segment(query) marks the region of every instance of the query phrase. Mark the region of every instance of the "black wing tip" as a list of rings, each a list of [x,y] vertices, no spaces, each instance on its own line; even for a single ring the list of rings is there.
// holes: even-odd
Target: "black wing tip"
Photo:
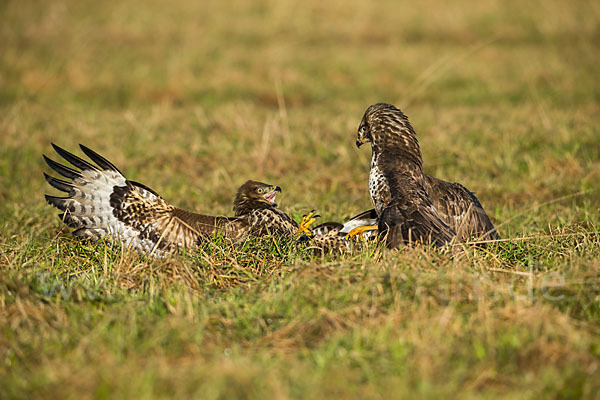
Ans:
[[[80,149],[94,162],[104,170],[112,170],[117,172],[122,175],[121,171],[113,164],[105,158],[83,144],[79,144]]]
[[[55,162],[44,154],[42,154],[42,156],[47,165],[51,168],[52,168],[52,166]]]
[[[48,166],[49,167],[56,172],[61,173],[55,168],[59,168],[60,169],[61,167],[68,168],[55,161],[44,154],[42,154],[42,156],[45,162]]]
[[[49,195],[44,195],[45,199],[48,204],[57,208],[63,211],[67,210],[67,206],[64,201],[70,199],[68,198],[60,197]]]
[[[55,161],[43,154],[43,158],[47,165],[53,170],[59,174],[67,178],[72,179],[78,178],[82,176],[80,172],[72,169]]]
[[[44,172],[43,174],[46,181],[53,187],[57,189],[66,193],[71,193],[74,187],[74,185],[70,182],[64,181],[53,177]]]
[[[56,144],[52,142],[51,141],[51,145],[56,152],[60,154],[61,151],[67,151],[65,150]]]
[[[79,142],[79,146],[82,151],[87,154],[87,152],[92,152],[90,153],[98,154],[96,153],[88,147],[80,143]]]
[[[97,167],[68,151],[53,143],[51,145],[57,153],[67,161],[78,168],[82,170],[97,170]]]
[[[67,157],[65,157],[65,154],[69,155],[73,155],[72,154],[63,148],[54,143],[51,143],[51,145],[55,152],[68,161],[69,161]]]

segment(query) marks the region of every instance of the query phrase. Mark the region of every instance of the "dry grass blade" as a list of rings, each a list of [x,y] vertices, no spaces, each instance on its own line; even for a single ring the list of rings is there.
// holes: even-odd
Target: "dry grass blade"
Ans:
[[[597,398],[600,391],[600,190],[600,121],[598,65],[598,4],[587,1],[453,1],[400,2],[246,1],[111,2],[54,0],[43,2],[2,2],[0,16],[0,319],[0,398],[201,398],[205,399],[440,398]],[[46,168],[41,157],[55,142],[74,149],[79,142],[109,157],[130,179],[147,184],[179,207],[213,215],[231,215],[233,192],[249,178],[282,186],[281,207],[296,219],[316,208],[324,221],[341,221],[371,207],[367,186],[370,152],[353,147],[361,115],[370,103],[395,101],[411,119],[418,135],[426,172],[473,189],[504,237],[499,241],[472,241],[439,251],[420,246],[391,251],[371,243],[345,255],[317,254],[292,242],[268,239],[231,242],[216,237],[193,251],[155,260],[104,242],[93,244],[74,240],[44,201]]]

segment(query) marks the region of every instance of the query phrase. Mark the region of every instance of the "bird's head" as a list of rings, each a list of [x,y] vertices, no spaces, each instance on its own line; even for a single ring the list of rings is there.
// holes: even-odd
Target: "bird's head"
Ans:
[[[394,117],[399,115],[403,116],[402,112],[393,105],[385,103],[376,103],[367,108],[360,123],[358,130],[358,134],[356,144],[358,148],[367,142],[373,143],[382,136],[388,135],[386,126],[393,122]]]
[[[368,142],[372,142],[372,138],[369,126],[368,121],[367,122],[364,116],[358,128],[358,136],[356,141],[356,145],[359,149],[364,143]]]
[[[371,124],[374,122],[371,119],[372,113],[369,111],[375,106],[371,106],[365,112],[361,121],[359,125],[357,138],[356,143],[357,148],[360,148],[364,143],[373,141],[373,138],[371,130]]]
[[[236,216],[242,215],[258,208],[277,207],[275,200],[276,195],[281,192],[281,187],[260,182],[249,180],[240,187],[237,192],[235,197],[233,210],[234,210]]]
[[[378,153],[382,151],[393,151],[396,153],[402,153],[404,157],[420,164],[421,156],[419,146],[416,135],[405,114],[399,109],[391,104],[383,103],[377,103],[368,107],[364,114],[358,129],[358,136],[356,142],[357,148],[367,142],[372,143],[373,151]]]

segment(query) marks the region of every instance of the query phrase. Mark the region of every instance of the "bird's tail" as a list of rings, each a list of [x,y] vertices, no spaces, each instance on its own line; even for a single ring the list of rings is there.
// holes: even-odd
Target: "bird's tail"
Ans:
[[[385,208],[382,213],[379,220],[379,233],[385,240],[387,248],[398,248],[405,244],[419,243],[439,247],[449,244],[456,238],[456,233],[440,219],[435,208],[429,204],[421,207],[412,207],[412,205],[407,203],[407,199],[397,199]]]

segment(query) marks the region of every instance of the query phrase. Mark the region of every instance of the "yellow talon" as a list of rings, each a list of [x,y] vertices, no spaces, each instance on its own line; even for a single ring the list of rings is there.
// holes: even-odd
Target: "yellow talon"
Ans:
[[[312,236],[313,235],[312,231],[310,227],[316,220],[316,219],[320,215],[316,215],[316,211],[312,210],[311,212],[304,216],[303,216],[301,221],[299,225],[297,233],[298,235],[305,234],[308,236]]]
[[[377,225],[373,225],[371,226],[360,226],[352,229],[345,237],[346,240],[350,240],[355,239],[358,237],[362,238],[362,234],[365,232],[379,229]]]

